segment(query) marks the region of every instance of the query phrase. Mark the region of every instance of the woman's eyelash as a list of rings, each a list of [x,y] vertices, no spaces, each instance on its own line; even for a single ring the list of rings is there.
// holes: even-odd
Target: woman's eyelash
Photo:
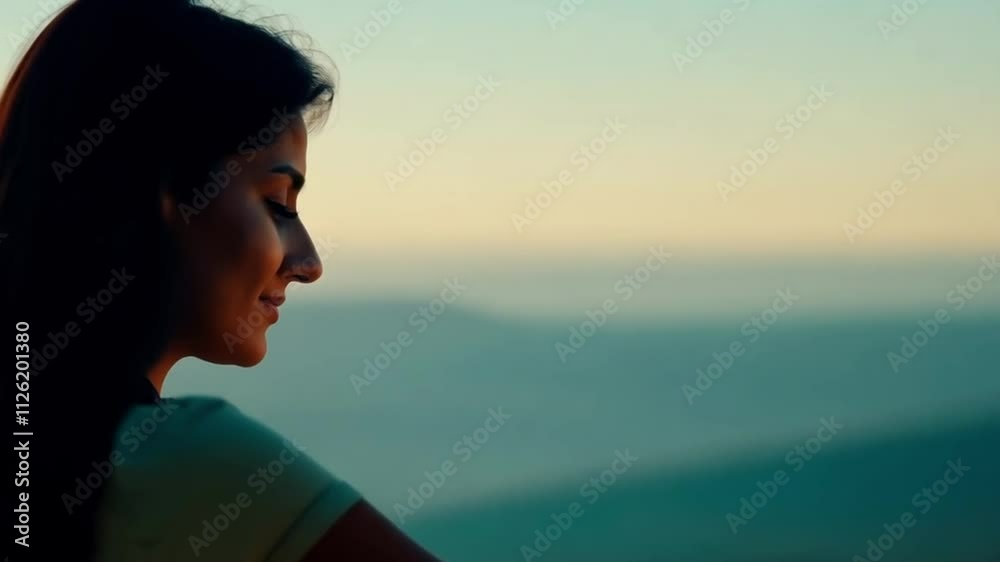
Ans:
[[[294,219],[298,217],[298,213],[279,203],[271,200],[267,200],[268,205],[277,213],[284,218],[290,219]]]

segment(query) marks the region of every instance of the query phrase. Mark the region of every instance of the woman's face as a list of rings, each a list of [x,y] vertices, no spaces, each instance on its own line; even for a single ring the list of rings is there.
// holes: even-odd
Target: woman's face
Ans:
[[[265,331],[278,319],[278,306],[284,301],[287,287],[293,281],[308,283],[320,278],[322,265],[304,225],[294,216],[306,169],[307,131],[301,116],[288,122],[277,119],[270,123],[276,139],[265,146],[269,134],[240,145],[238,152],[224,159],[215,169],[213,177],[220,189],[199,185],[192,205],[181,205],[167,210],[179,241],[181,257],[180,316],[178,330],[171,344],[181,355],[192,355],[214,363],[250,366],[260,362],[266,353]]]

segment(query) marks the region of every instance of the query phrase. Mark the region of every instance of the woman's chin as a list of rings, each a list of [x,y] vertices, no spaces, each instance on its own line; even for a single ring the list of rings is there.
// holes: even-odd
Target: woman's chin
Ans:
[[[266,355],[267,349],[266,339],[261,335],[258,341],[247,341],[245,346],[241,353],[238,354],[237,365],[245,367],[249,367],[257,365],[263,360]]]
[[[228,344],[220,348],[213,350],[210,357],[201,356],[201,359],[217,364],[250,367],[259,364],[267,354],[267,343],[264,333],[254,334],[249,338],[240,341],[234,345]]]

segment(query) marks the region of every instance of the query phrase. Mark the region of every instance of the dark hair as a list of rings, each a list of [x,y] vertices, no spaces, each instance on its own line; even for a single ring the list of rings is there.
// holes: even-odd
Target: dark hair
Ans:
[[[71,510],[63,503],[109,455],[122,417],[132,405],[159,399],[144,375],[164,350],[174,325],[173,306],[179,285],[176,250],[161,215],[161,190],[168,190],[179,205],[188,203],[210,181],[209,172],[248,137],[267,127],[276,112],[303,116],[309,126],[327,117],[333,100],[333,77],[288,35],[185,0],[77,0],[57,14],[34,41],[14,71],[0,101],[0,236],[0,295],[5,335],[18,321],[29,324],[32,451],[31,495],[33,548],[57,542],[75,551],[72,560],[93,558],[100,486]],[[115,276],[134,278],[110,302],[89,300],[105,293]]]

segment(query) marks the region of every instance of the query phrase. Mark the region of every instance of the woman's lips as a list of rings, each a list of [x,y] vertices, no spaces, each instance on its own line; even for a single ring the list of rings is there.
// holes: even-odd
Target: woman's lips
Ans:
[[[260,300],[262,310],[265,315],[272,323],[276,323],[278,321],[279,315],[278,307],[275,303],[268,299],[262,298],[258,300]]]

